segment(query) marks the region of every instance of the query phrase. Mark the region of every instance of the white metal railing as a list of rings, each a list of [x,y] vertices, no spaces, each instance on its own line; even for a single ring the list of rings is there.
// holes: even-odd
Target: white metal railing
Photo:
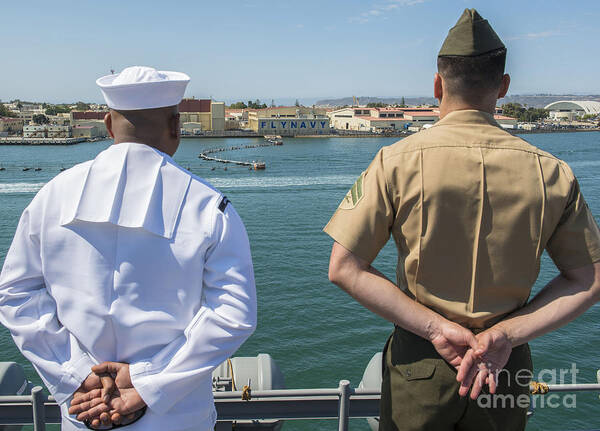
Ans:
[[[338,431],[347,431],[349,418],[370,418],[379,416],[380,390],[352,388],[348,380],[341,380],[337,388],[330,388],[251,391],[249,400],[242,399],[243,391],[225,392],[214,392],[215,403],[218,415],[218,429],[231,429],[231,424],[236,421],[270,420],[338,419]],[[51,396],[43,395],[43,387],[35,386],[30,395],[12,396],[0,396],[0,425],[33,425],[34,431],[45,431],[45,424],[61,424],[60,408]],[[565,392],[600,391],[600,384],[547,384],[548,392]]]

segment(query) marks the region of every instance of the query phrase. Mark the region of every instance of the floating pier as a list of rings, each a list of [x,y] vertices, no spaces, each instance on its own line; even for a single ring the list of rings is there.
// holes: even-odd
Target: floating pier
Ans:
[[[225,159],[211,156],[209,154],[217,153],[227,151],[232,151],[244,149],[249,149],[262,147],[277,146],[284,145],[281,136],[265,136],[267,143],[243,146],[236,146],[221,148],[210,149],[201,153],[198,157],[204,160],[228,164],[233,164],[241,166],[247,166],[254,170],[262,170],[266,169],[266,163],[254,161],[241,161]]]

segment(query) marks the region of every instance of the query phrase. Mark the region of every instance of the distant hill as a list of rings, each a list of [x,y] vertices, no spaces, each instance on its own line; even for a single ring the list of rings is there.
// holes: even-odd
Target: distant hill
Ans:
[[[600,95],[572,95],[535,94],[533,95],[510,95],[498,101],[498,106],[507,103],[517,103],[531,107],[542,108],[550,103],[561,100],[600,101]],[[376,97],[364,96],[358,98],[361,105],[365,105],[371,103],[400,104],[403,97]],[[334,99],[323,99],[316,102],[316,106],[342,106],[346,105],[351,106],[353,103],[353,97],[345,97]],[[437,105],[437,99],[430,97],[404,97],[406,105]]]
[[[362,96],[358,97],[360,105],[365,105],[369,103],[399,104],[402,102],[402,97],[386,97],[384,98],[380,97]],[[314,105],[321,106],[343,106],[345,105],[352,106],[353,102],[353,97],[345,97],[343,98],[318,100]],[[437,104],[437,100],[432,97],[405,97],[405,104],[410,105]]]
[[[553,102],[564,100],[593,101],[600,101],[600,95],[573,95],[571,94],[565,95],[537,94],[535,95],[510,95],[498,101],[498,106],[507,103],[518,103],[524,106],[538,108],[542,108]]]

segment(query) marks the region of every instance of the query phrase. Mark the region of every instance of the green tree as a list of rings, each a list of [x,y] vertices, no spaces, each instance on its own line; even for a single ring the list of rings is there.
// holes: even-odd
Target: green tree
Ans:
[[[75,109],[79,111],[86,111],[90,109],[90,106],[87,104],[83,102],[80,101],[76,103],[76,107]]]
[[[248,101],[248,107],[252,109],[262,109],[267,108],[267,105],[265,104],[261,104],[260,100],[258,99],[257,98],[254,102],[250,101]]]
[[[295,100],[295,105],[296,107],[300,107],[300,104],[298,99]]]
[[[0,103],[0,117],[17,117],[17,115],[13,112],[8,109],[4,104]]]
[[[244,109],[248,107],[244,102],[240,101],[232,104],[230,106],[231,109]]]
[[[515,118],[521,122],[535,122],[548,117],[549,113],[546,109],[530,107],[528,108],[517,103],[508,103],[503,105],[502,104],[503,113],[504,115]]]
[[[369,108],[383,108],[388,106],[390,105],[380,102],[371,102],[366,105]]]
[[[42,114],[34,114],[32,118],[33,122],[39,125],[44,124],[48,124],[49,122],[49,118]]]
[[[56,115],[60,113],[68,113],[72,110],[68,107],[70,106],[62,105],[47,105],[45,112],[46,115]]]

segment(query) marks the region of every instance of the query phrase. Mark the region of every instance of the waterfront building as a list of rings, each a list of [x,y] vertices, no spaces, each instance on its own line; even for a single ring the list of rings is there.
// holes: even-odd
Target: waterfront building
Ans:
[[[315,108],[291,106],[292,107],[274,107],[248,111],[248,127],[261,135],[279,135],[284,136],[307,135],[330,134],[330,120],[324,108]]]
[[[435,108],[406,108],[394,107],[378,108],[356,107],[347,107],[327,112],[332,125],[335,129],[374,132],[381,132],[397,130],[408,130],[411,126],[413,130],[417,130],[428,124],[434,124],[439,118],[439,111]]]
[[[219,132],[225,130],[225,106],[224,102],[215,102],[209,99],[184,99],[179,103],[179,108],[181,127],[184,130],[190,130],[190,128],[200,129],[202,131],[215,131]],[[186,126],[185,123],[196,123],[191,126]]]
[[[527,123],[519,123],[516,127],[520,130],[532,131],[538,129],[539,127],[537,123],[531,123],[525,122]]]
[[[4,117],[0,117],[0,135],[7,136],[15,134],[20,134],[23,130],[24,122],[21,118]]]
[[[495,113],[494,118],[503,128],[508,129],[513,129],[517,128],[518,122],[517,118],[510,117],[500,114],[496,114]]]
[[[23,138],[68,138],[72,137],[72,130],[70,126],[56,125],[47,124],[41,125],[34,124],[30,124],[23,127]]]
[[[225,130],[236,130],[243,129],[248,127],[248,109],[236,109],[226,108],[225,111]]]
[[[582,117],[585,115],[593,115],[597,116],[600,115],[600,102],[596,101],[559,101],[548,104],[545,109],[549,111],[549,118],[555,120],[563,120],[572,121]]]
[[[203,130],[202,127],[202,123],[198,122],[187,122],[181,124],[181,134],[185,136],[202,134]]]
[[[47,138],[47,129],[46,125],[27,124],[23,128],[23,138]]]
[[[47,131],[47,138],[68,138],[72,137],[72,131],[71,126],[67,125],[56,125],[50,124],[46,125]]]
[[[331,122],[332,127],[339,130],[349,130],[382,133],[398,130],[417,131],[425,127],[429,127],[439,120],[439,109],[435,107],[392,107],[378,108],[356,107],[347,107],[328,112]],[[495,112],[494,117],[499,124],[506,128],[516,128],[517,123],[517,119],[498,114],[498,107]]]
[[[19,118],[23,120],[25,124],[29,123],[33,121],[33,115],[45,115],[45,110],[41,104],[37,104],[20,102],[16,104],[17,110],[15,111]]]
[[[77,125],[72,128],[72,137],[77,138],[93,139],[96,138],[104,137],[101,130],[97,126],[91,125]]]
[[[108,111],[71,111],[70,115],[70,124],[72,128],[81,127],[96,127],[98,131],[99,135],[103,137],[108,136],[108,132],[104,123],[104,118]]]
[[[46,116],[51,124],[55,124],[60,125],[67,126],[71,125],[70,117],[70,113],[59,113],[55,115],[46,115]]]

